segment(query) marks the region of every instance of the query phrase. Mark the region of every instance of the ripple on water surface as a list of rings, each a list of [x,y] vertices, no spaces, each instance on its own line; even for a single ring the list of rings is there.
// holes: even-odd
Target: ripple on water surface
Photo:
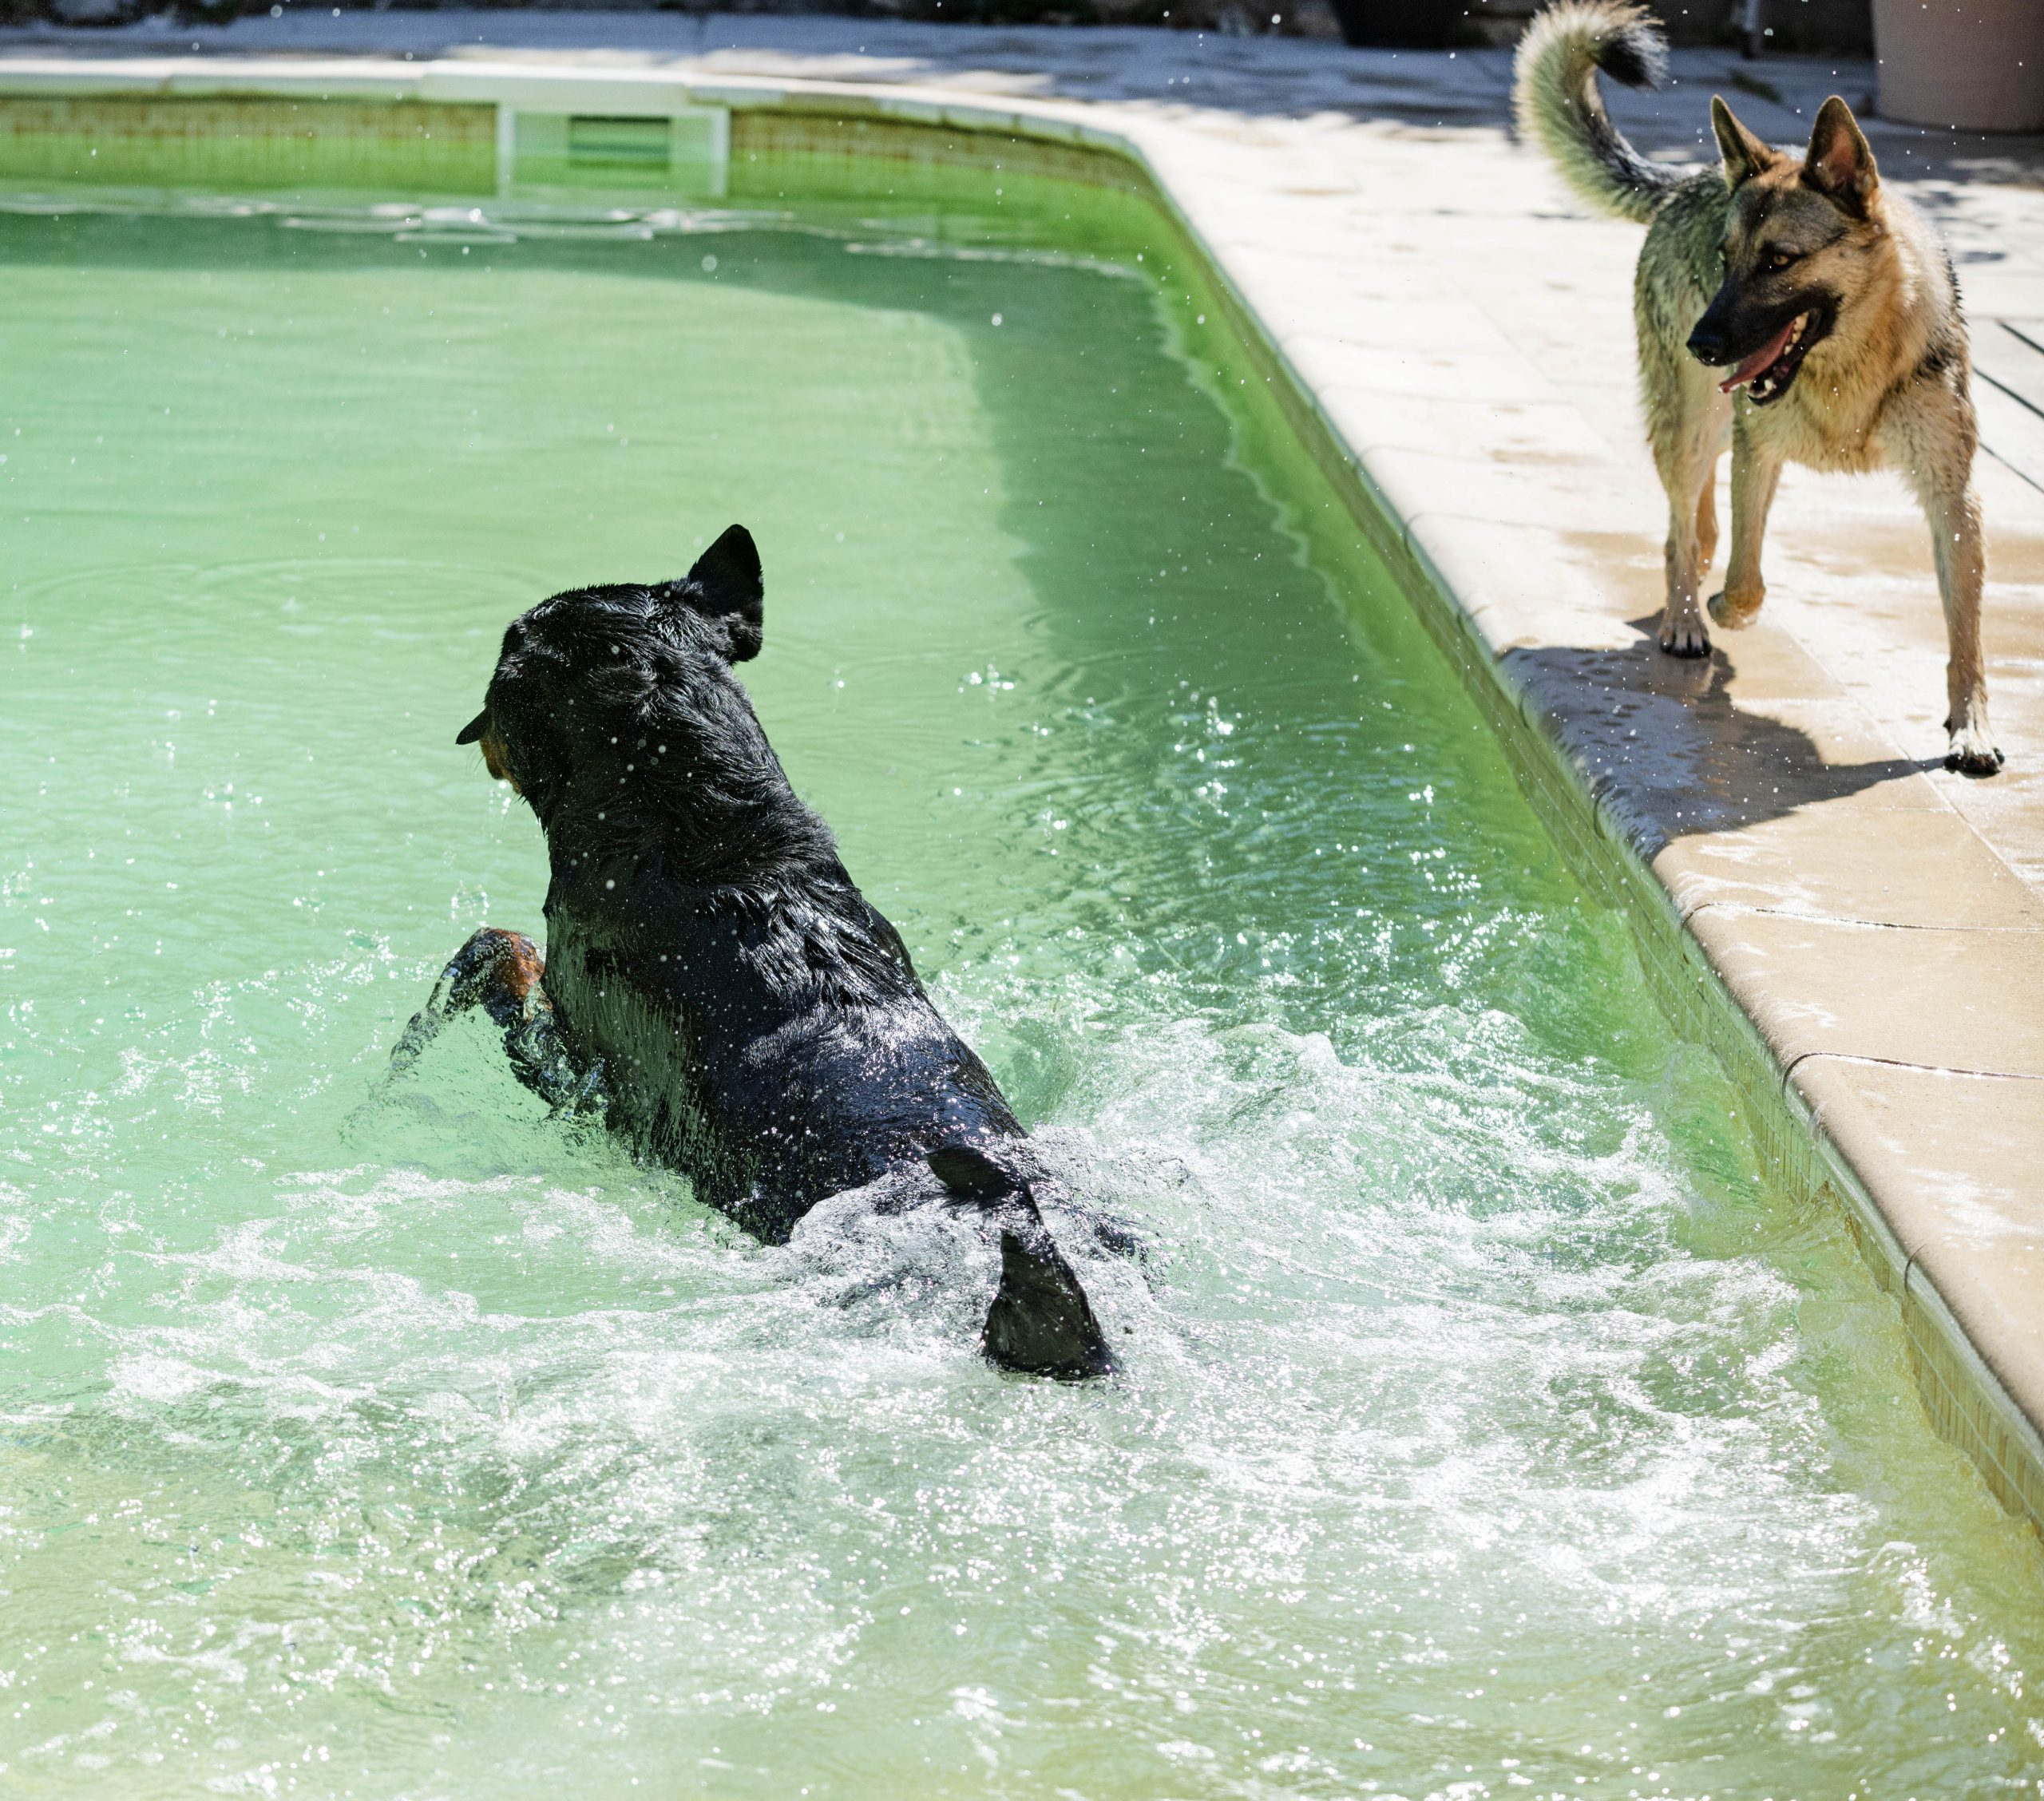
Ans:
[[[1444,671],[1375,576],[1305,551],[1254,426],[1221,412],[1159,287],[1111,264],[854,255],[830,237],[727,230],[711,272],[683,241],[436,247],[238,220],[0,218],[0,354],[28,376],[0,401],[15,613],[0,750],[14,825],[0,853],[0,1782],[55,1794],[1190,1795],[1976,1795],[2034,1787],[2037,1554],[1922,1421],[1893,1321],[1834,1221],[1781,1203],[1753,1180],[1734,1098],[1650,1009],[1622,929],[1576,892]],[[783,1249],[759,1247],[597,1138],[549,1125],[469,1021],[389,1088],[385,1051],[450,945],[480,920],[535,928],[544,873],[532,823],[454,746],[509,614],[571,580],[675,574],[731,517],[766,548],[768,651],[746,674],[790,770],[1068,1177],[1149,1248],[1111,1257],[1064,1223],[1127,1368],[1084,1389],[1003,1378],[970,1350],[992,1270],[982,1246],[899,1243],[824,1219]]]

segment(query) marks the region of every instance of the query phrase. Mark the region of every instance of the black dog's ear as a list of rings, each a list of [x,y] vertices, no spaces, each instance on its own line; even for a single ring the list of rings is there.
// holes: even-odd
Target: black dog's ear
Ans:
[[[1855,217],[1863,217],[1879,180],[1873,153],[1847,101],[1836,94],[1825,101],[1816,121],[1802,172],[1802,180]]]
[[[763,643],[763,586],[761,563],[755,541],[745,527],[734,524],[698,559],[682,583],[668,584],[670,592],[680,591],[692,608],[726,625],[730,660],[735,663],[757,656]]]
[[[1779,154],[1741,123],[1720,96],[1712,97],[1712,122],[1721,155],[1724,177],[1728,187],[1735,189],[1752,176],[1766,170],[1779,160]]]

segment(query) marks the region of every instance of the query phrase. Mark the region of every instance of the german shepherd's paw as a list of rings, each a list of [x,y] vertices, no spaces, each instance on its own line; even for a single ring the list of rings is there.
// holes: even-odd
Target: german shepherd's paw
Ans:
[[[1702,659],[1710,655],[1712,647],[1707,630],[1699,619],[1671,623],[1663,622],[1659,639],[1660,649],[1671,656],[1689,659]]]
[[[1722,627],[1733,630],[1741,629],[1749,624],[1760,612],[1764,597],[1734,602],[1723,590],[1709,596],[1707,605],[1710,619]]]
[[[1983,730],[1971,727],[1952,731],[1944,763],[1945,769],[1975,778],[1988,778],[1998,774],[2005,766],[2004,754],[1994,745]]]

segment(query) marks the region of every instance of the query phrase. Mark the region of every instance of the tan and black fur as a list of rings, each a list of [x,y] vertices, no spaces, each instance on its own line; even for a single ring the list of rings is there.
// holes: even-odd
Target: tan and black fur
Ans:
[[[1713,489],[1718,457],[1731,449],[1731,548],[1725,587],[1708,601],[1710,618],[1728,629],[1749,623],[1765,600],[1760,548],[1782,464],[1852,472],[1895,467],[1911,485],[1928,520],[1947,630],[1948,767],[1987,776],[2002,765],[1989,730],[1979,628],[1984,564],[1979,509],[1971,482],[1977,437],[1966,329],[1949,259],[1923,216],[1880,183],[1872,151],[1847,103],[1836,96],[1824,102],[1804,152],[1779,152],[1761,141],[1713,97],[1721,167],[1683,172],[1643,160],[1610,121],[1596,87],[1599,68],[1631,85],[1654,85],[1666,63],[1658,28],[1629,0],[1563,0],[1536,18],[1518,50],[1514,101],[1521,133],[1547,149],[1575,190],[1592,205],[1649,227],[1636,271],[1634,303],[1644,413],[1670,515],[1661,647],[1673,656],[1705,657],[1711,646],[1699,593],[1717,537]]]

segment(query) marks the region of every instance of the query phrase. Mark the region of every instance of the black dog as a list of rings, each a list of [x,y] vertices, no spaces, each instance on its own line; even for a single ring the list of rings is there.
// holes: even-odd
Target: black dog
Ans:
[[[731,666],[759,654],[763,615],[760,561],[749,533],[733,525],[679,582],[589,588],[555,595],[509,625],[482,712],[458,734],[529,803],[545,833],[551,864],[546,959],[521,935],[485,927],[462,947],[393,1055],[405,1067],[450,1015],[480,1004],[501,1027],[518,1078],[562,1110],[596,1107],[641,1154],[687,1174],[698,1197],[773,1243],[825,1197],[886,1178],[889,1205],[925,1197],[978,1209],[1001,1231],[1002,1276],[982,1344],[1004,1367],[1067,1377],[1104,1373],[1113,1360],[1085,1293],[1044,1225],[1031,1186],[1044,1178],[994,1079],[927,999],[899,936],[850,881],[826,824],[794,794]],[[927,1174],[902,1187],[905,1165]]]

